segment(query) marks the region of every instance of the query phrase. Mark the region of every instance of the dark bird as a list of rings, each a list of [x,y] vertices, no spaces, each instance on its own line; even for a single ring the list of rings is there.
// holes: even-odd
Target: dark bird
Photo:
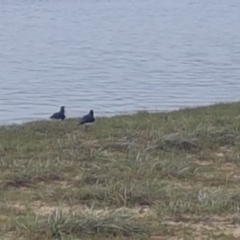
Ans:
[[[90,113],[82,117],[79,124],[82,125],[86,126],[85,127],[86,132],[88,127],[88,126],[93,124],[95,121],[94,114],[93,110],[91,110],[88,112]]]
[[[61,106],[60,111],[55,113],[51,116],[49,117],[52,119],[59,119],[64,120],[66,116],[65,115],[65,107],[63,106]]]

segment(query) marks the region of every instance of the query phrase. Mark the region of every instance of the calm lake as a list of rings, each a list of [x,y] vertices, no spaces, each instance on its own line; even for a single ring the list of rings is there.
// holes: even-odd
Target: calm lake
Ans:
[[[145,110],[157,111],[162,110],[170,110],[188,106],[204,105],[224,101],[234,101],[240,99],[240,0],[162,0],[51,0],[2,0],[0,6],[0,124],[5,124],[47,118],[63,104],[66,108],[67,117],[77,117],[86,113],[93,108],[97,116],[108,115]]]

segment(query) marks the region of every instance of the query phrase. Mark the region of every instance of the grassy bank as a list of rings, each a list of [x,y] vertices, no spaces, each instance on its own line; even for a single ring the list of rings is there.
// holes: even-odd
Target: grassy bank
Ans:
[[[1,239],[90,239],[150,239],[154,240],[169,239],[240,239],[240,229],[237,225],[240,221],[239,209],[240,199],[240,103],[222,104],[201,108],[180,110],[166,114],[150,114],[142,112],[132,116],[118,116],[110,118],[100,118],[87,134],[78,124],[77,120],[71,119],[61,122],[34,122],[21,125],[0,128],[0,195],[0,229]]]

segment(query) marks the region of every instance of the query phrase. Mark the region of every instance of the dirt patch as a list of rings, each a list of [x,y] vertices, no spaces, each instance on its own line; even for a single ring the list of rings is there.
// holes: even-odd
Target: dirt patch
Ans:
[[[50,215],[54,210],[59,209],[64,213],[68,214],[73,213],[89,214],[94,215],[99,215],[106,216],[113,213],[113,209],[94,209],[96,210],[91,209],[86,206],[82,205],[78,205],[70,206],[65,205],[57,206],[53,206],[45,205],[40,202],[36,202],[32,208],[36,214],[43,215]],[[124,208],[116,209],[115,212],[122,212],[122,214],[123,214],[127,213],[139,218],[143,218],[153,214],[153,212],[147,207],[141,207],[139,208]]]
[[[215,156],[218,157],[223,158],[224,156],[225,155],[221,152],[217,153],[215,153]]]
[[[223,154],[226,153],[230,153],[231,152],[232,154],[233,150],[233,147],[229,147],[223,146],[224,147],[220,147],[220,149]]]
[[[10,205],[11,207],[20,211],[23,211],[27,208],[25,206],[18,203],[14,203],[16,204]]]
[[[169,237],[157,236],[153,236],[149,239],[154,240],[181,240],[184,238],[175,237],[171,237],[167,236]]]
[[[190,229],[194,230],[194,234],[193,235],[197,237],[193,239],[196,239],[204,233],[208,233],[210,234],[214,233],[214,235],[224,234],[228,235],[232,235],[237,238],[240,237],[240,226],[231,224],[230,220],[229,219],[218,216],[217,216],[202,220],[201,221],[197,223],[189,218],[187,217],[182,221],[173,221],[167,220],[169,221],[163,221],[163,225],[164,224],[168,226],[177,227],[181,229],[187,228]],[[190,221],[186,221],[187,218]],[[177,238],[180,239],[182,238]]]
[[[189,183],[181,182],[174,182],[174,186],[175,186],[179,188],[185,189],[189,189],[189,190],[194,188],[192,187],[196,188],[196,184],[195,186],[190,185]]]
[[[76,176],[72,179],[76,181],[81,181],[83,177],[83,174],[81,174]]]
[[[7,233],[6,235],[2,236],[1,237],[2,240],[17,240],[15,239],[22,240],[26,240],[26,238],[21,237],[17,236],[12,233]]]
[[[213,164],[213,161],[205,161],[195,160],[195,162],[197,165],[204,166],[208,166]]]
[[[31,208],[36,214],[41,215],[49,215],[54,211],[57,209],[60,209],[63,213],[76,212],[76,213],[79,212],[86,211],[84,210],[88,207],[85,206],[79,205],[72,206],[68,206],[67,204],[62,204],[58,206],[54,205],[49,205],[40,201],[36,201],[31,204]]]
[[[98,148],[96,147],[100,147],[99,141],[97,140],[87,140],[89,141],[84,141],[82,144],[82,146],[89,147],[94,148],[92,147]]]
[[[6,203],[8,204],[4,204],[7,208],[8,209],[14,212],[14,214],[18,215],[19,214],[25,214],[27,209],[25,205],[18,203],[14,203],[10,204],[12,203]]]
[[[226,170],[234,171],[236,169],[236,165],[231,163],[226,163],[221,165],[221,169]]]
[[[76,205],[70,206],[66,204],[62,204],[57,206],[55,205],[51,205],[44,203],[40,201],[35,201],[30,204],[26,205],[24,205],[20,203],[14,203],[7,205],[11,208],[13,208],[18,212],[24,212],[28,210],[26,209],[31,209],[35,214],[45,216],[52,214],[55,210],[61,210],[63,213],[68,214],[72,213],[100,215],[106,216],[110,214],[113,214],[113,212],[120,212],[123,214],[130,214],[134,216],[134,217],[143,218],[153,214],[153,211],[147,206],[143,206],[136,208],[124,208],[126,207],[120,208],[115,210],[106,208],[107,209],[92,209],[88,207],[85,205]]]
[[[68,189],[70,186],[72,189],[72,186],[69,182],[65,181],[56,181],[56,182],[48,184],[47,186],[50,187],[48,186],[53,186],[55,188],[60,186],[62,189]],[[46,186],[46,183],[42,181],[37,184],[41,186]]]

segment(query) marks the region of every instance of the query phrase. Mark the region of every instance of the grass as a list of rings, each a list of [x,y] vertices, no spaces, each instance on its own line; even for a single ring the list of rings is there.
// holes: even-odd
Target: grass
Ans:
[[[39,239],[123,239],[149,239],[153,240],[168,239],[240,239],[240,215],[239,211],[240,199],[240,103],[229,103],[191,109],[185,109],[168,113],[156,113],[140,112],[134,115],[117,116],[110,118],[99,118],[94,126],[87,132],[77,124],[77,120],[68,118],[65,122],[49,121],[32,122],[20,125],[4,126],[0,128],[0,197],[0,232],[2,239],[12,240]]]

